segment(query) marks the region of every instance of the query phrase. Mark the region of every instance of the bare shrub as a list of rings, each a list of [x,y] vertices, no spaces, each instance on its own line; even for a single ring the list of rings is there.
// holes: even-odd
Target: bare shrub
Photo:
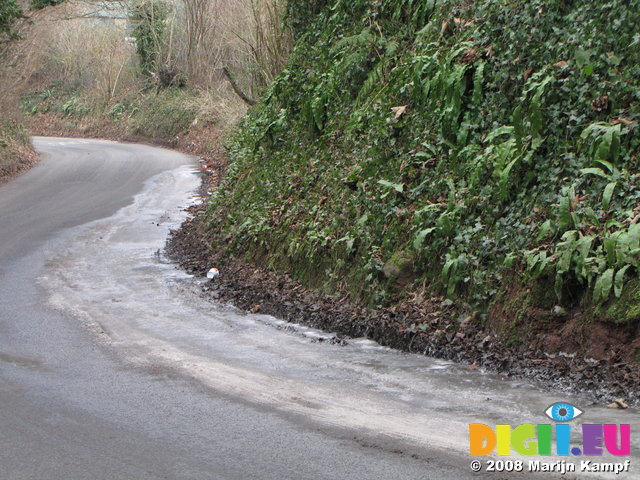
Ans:
[[[108,100],[118,93],[118,91],[135,80],[136,74],[134,70],[134,49],[126,40],[126,22],[111,22],[105,23],[98,20],[86,19],[66,20],[64,27],[51,31],[49,47],[45,52],[44,65],[48,75],[48,80],[52,86],[63,85],[68,90],[92,90],[95,97],[102,100]]]
[[[282,28],[282,6],[285,0],[165,0],[168,9],[155,69],[150,76],[141,75],[139,56],[136,52],[135,25],[130,16],[136,0],[126,0],[102,2],[91,0],[68,0],[63,4],[29,13],[31,22],[25,22],[23,31],[18,31],[23,38],[4,52],[3,68],[0,72],[0,108],[3,112],[16,111],[15,105],[26,91],[38,98],[46,94],[52,104],[62,97],[77,97],[96,114],[109,112],[114,105],[132,105],[142,92],[154,94],[165,88],[188,88],[189,95],[180,95],[181,101],[191,102],[199,126],[214,123],[224,129],[231,127],[246,111],[247,106],[234,91],[223,72],[226,66],[240,89],[255,99],[284,66],[290,47],[289,35]],[[152,80],[157,85],[155,90],[145,90]]]
[[[186,72],[189,86],[201,88],[214,88],[224,81],[223,67],[229,67],[241,86],[256,95],[282,70],[290,49],[289,37],[282,27],[282,8],[283,0],[179,0],[176,6],[176,13],[172,30],[172,61],[180,66]]]

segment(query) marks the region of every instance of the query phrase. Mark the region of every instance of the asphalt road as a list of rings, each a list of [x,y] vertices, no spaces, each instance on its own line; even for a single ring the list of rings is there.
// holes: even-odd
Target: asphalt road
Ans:
[[[45,263],[45,252],[59,246],[61,232],[111,215],[131,201],[153,175],[191,163],[189,158],[174,152],[145,146],[78,140],[39,139],[34,142],[44,156],[40,165],[0,190],[0,479],[286,479],[445,478],[446,467],[431,468],[421,460],[362,445],[342,431],[330,436],[299,419],[291,420],[274,411],[220,395],[188,377],[182,377],[161,366],[155,370],[126,366],[106,347],[97,345],[92,332],[80,327],[77,320],[48,306],[36,281]]]
[[[55,479],[446,479],[471,478],[466,433],[468,423],[542,423],[541,413],[556,397],[551,393],[449,363],[390,351],[365,340],[350,340],[347,345],[332,344],[330,334],[206,303],[197,296],[199,280],[184,274],[158,255],[168,231],[184,218],[182,210],[192,199],[198,181],[192,159],[175,152],[146,146],[87,140],[37,138],[34,143],[43,156],[40,165],[0,189],[0,480]],[[592,408],[586,414],[606,423],[637,422],[637,415]],[[510,473],[495,478],[513,478]]]

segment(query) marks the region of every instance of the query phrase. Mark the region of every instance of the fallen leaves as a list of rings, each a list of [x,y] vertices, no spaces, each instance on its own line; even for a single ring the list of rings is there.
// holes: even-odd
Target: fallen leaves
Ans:
[[[404,116],[407,112],[409,106],[407,105],[402,105],[404,106],[400,106],[392,107],[391,109],[395,115],[395,119],[398,120]]]
[[[462,53],[460,57],[460,62],[464,64],[469,64],[473,63],[480,57],[480,53],[476,47],[472,47],[462,52]]]
[[[607,408],[612,409],[625,409],[629,408],[629,406],[623,398],[620,398],[615,400],[607,406]]]
[[[628,127],[630,127],[634,126],[635,122],[632,120],[626,117],[618,116],[620,117],[614,118],[616,119],[611,119],[610,123],[613,125],[622,124]]]

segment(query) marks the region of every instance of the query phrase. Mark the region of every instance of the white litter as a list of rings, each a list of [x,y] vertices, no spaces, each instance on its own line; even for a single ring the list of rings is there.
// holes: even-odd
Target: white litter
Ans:
[[[216,268],[211,268],[207,274],[207,278],[209,279],[212,279],[220,275],[220,273],[218,269]]]

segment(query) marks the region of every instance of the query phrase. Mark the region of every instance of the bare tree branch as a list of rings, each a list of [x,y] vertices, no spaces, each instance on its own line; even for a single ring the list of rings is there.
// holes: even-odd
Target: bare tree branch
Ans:
[[[256,105],[257,101],[253,99],[248,97],[239,87],[237,83],[226,66],[224,66],[223,71],[235,93],[246,103],[251,106]]]

